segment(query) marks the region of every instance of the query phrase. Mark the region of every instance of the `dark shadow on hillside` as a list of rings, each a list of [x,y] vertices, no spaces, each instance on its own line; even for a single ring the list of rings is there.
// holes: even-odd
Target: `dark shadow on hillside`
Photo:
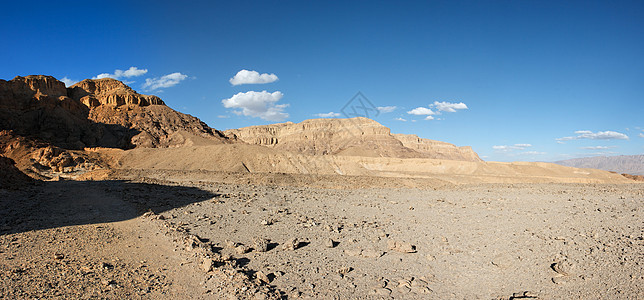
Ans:
[[[193,187],[189,187],[119,181],[60,181],[58,182],[43,182],[32,187],[27,187],[17,190],[0,190],[0,235],[36,230],[68,226],[115,222],[136,218],[149,210],[159,213],[172,209],[213,198],[216,194]]]

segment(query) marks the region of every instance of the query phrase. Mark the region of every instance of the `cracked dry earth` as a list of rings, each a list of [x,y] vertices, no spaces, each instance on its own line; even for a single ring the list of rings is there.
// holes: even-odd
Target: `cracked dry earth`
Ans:
[[[624,185],[540,184],[444,186],[437,189],[326,189],[297,186],[264,186],[245,184],[162,182],[150,179],[131,181],[77,182],[51,182],[17,191],[1,191],[0,250],[0,294],[5,298],[85,298],[218,299],[222,298],[257,299],[295,298],[346,299],[522,299],[644,299],[644,214],[644,190],[640,184]]]

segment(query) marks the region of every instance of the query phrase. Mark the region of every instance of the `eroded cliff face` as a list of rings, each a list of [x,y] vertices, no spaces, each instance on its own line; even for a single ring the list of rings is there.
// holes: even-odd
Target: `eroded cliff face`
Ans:
[[[176,111],[166,106],[162,100],[155,96],[139,94],[120,81],[112,79],[84,80],[67,89],[63,83],[50,76],[32,75],[23,77],[18,76],[9,81],[0,80],[0,154],[13,160],[22,171],[35,173],[45,170],[56,172],[72,171],[79,168],[89,170],[100,166],[100,162],[91,159],[81,150],[96,147],[127,149],[138,147],[168,147],[193,144],[195,140],[204,140],[210,143],[224,143],[229,141],[222,133],[209,127],[197,118]]]
[[[470,161],[482,161],[476,152],[474,152],[470,146],[463,146],[459,147],[449,143],[421,138],[415,135],[399,134],[393,134],[394,137],[401,142],[406,147],[422,153],[426,153],[437,159],[459,160]]]
[[[70,87],[68,92],[70,97],[82,103],[88,107],[93,108],[102,105],[110,105],[114,106],[131,105],[145,106],[154,105],[166,105],[159,97],[151,95],[143,95],[138,93],[123,83],[117,80],[109,78],[101,79],[87,79],[77,83]]]
[[[469,147],[457,147],[449,143],[420,139],[416,136],[392,135],[390,129],[371,119],[358,117],[349,119],[316,119],[306,120],[300,123],[289,122],[262,126],[255,126],[224,131],[227,136],[234,137],[251,144],[261,145],[277,149],[311,155],[339,155],[377,157],[415,158],[433,158],[472,161],[482,161]]]

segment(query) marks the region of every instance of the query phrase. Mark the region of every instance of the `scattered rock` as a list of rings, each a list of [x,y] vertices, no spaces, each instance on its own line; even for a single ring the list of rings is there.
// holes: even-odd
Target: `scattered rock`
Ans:
[[[328,238],[330,239],[326,239],[324,243],[324,246],[328,248],[333,248],[335,247],[335,243],[332,239]]]
[[[384,256],[384,252],[373,249],[365,249],[367,250],[363,250],[361,253],[362,256],[368,258],[377,258],[382,256],[383,254]]]
[[[343,267],[339,269],[338,270],[337,272],[342,275],[345,275],[353,270],[353,268],[351,267]]]
[[[204,258],[204,259],[201,266],[203,271],[205,272],[209,272],[213,270],[215,265],[214,261],[212,259],[208,258]]]
[[[268,251],[268,247],[270,240],[258,237],[254,239],[253,244],[253,249],[258,252],[264,252]]]
[[[392,240],[389,240],[387,243],[390,250],[392,250],[403,253],[415,253],[416,251],[416,247],[410,243]]]
[[[299,242],[297,238],[292,238],[285,242],[282,247],[283,250],[294,250],[298,248]]]
[[[371,293],[372,295],[381,296],[388,296],[390,295],[392,291],[390,289],[386,288],[375,288]]]
[[[525,291],[523,292],[513,293],[513,294],[510,298],[509,296],[509,300],[518,299],[531,299],[538,298],[538,294],[529,291]]]
[[[261,282],[268,283],[270,283],[270,279],[268,275],[261,271],[259,271],[255,273],[256,278]]]
[[[251,248],[245,245],[240,245],[236,247],[235,248],[235,252],[238,254],[244,254],[250,252]]]
[[[56,253],[55,255],[54,253],[54,258],[58,260],[64,259],[65,257],[65,255],[60,253]]]
[[[567,260],[561,260],[563,261],[556,262],[552,264],[551,265],[552,270],[556,272],[561,275],[567,276],[571,274],[575,266],[574,264]]]

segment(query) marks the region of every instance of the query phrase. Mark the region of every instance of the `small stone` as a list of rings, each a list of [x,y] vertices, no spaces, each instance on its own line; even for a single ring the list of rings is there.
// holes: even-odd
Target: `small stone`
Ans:
[[[552,278],[552,282],[556,284],[563,284],[569,281],[569,278],[570,277],[561,275],[562,276],[557,276]]]
[[[296,238],[292,238],[284,243],[282,247],[285,250],[295,250],[299,244],[298,239]]]
[[[228,240],[225,241],[225,246],[228,248],[235,248],[239,245],[238,244],[232,241]]]
[[[381,257],[384,253],[384,252],[373,249],[365,249],[367,250],[363,250],[361,254],[363,257],[370,258],[377,258]]]
[[[258,280],[265,283],[270,283],[270,277],[269,279],[268,275],[261,271],[257,271],[255,275]]]
[[[59,253],[55,253],[57,254],[54,254],[54,258],[58,260],[60,260],[64,258],[65,257],[64,254]]]
[[[243,245],[238,245],[240,246],[235,247],[235,252],[238,254],[244,254],[249,252],[250,250],[251,249],[247,246]]]
[[[434,261],[436,259],[434,255],[428,254],[427,253],[426,257],[428,261]]]
[[[383,296],[388,296],[390,295],[392,291],[390,289],[386,288],[375,288],[371,293],[372,295]]]
[[[411,292],[411,288],[408,287],[403,285],[404,286],[400,286],[396,288],[397,291],[402,294],[406,294],[410,292]]]
[[[203,271],[205,272],[209,272],[213,270],[214,266],[215,265],[213,260],[208,258],[205,258],[203,261],[201,266]]]
[[[567,260],[563,260],[552,264],[551,267],[553,270],[559,274],[564,275],[568,275],[572,274],[573,268],[574,270],[575,265]]]
[[[389,249],[392,250],[403,253],[412,253],[416,252],[416,247],[410,243],[392,240],[389,240],[387,244],[388,244]]]
[[[268,251],[269,240],[262,238],[258,237],[254,239],[253,244],[253,249],[258,252],[264,252]]]
[[[353,268],[351,267],[343,267],[339,269],[338,270],[337,272],[342,275],[345,275],[353,270]]]
[[[324,246],[328,248],[333,248],[335,247],[335,243],[331,238],[325,240]]]

